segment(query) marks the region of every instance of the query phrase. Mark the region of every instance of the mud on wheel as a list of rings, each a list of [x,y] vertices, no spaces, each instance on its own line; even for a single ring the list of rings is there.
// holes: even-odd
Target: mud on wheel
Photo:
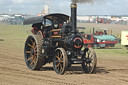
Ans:
[[[41,46],[42,48],[42,43],[43,43],[42,39],[40,35],[32,35],[28,36],[28,37],[25,44],[24,53],[25,61],[28,68],[32,70],[40,70],[40,68],[43,67],[41,66],[45,64],[45,59],[43,55],[42,57],[42,50]]]
[[[94,72],[96,68],[97,61],[96,54],[92,48],[85,48],[84,52],[85,50],[85,52],[83,56],[82,56],[85,60],[84,62],[83,60],[82,67],[86,74],[87,73],[94,73]]]
[[[64,73],[67,68],[68,64],[68,60],[67,55],[64,49],[62,48],[57,48],[55,51],[55,56],[53,58],[53,67],[55,71],[57,74],[62,74],[60,75],[64,74]]]

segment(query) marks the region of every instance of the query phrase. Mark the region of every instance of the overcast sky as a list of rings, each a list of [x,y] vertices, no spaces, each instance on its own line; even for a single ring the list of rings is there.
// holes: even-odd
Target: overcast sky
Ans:
[[[95,0],[93,1],[95,2],[91,3],[78,4],[78,15],[128,15],[128,0]],[[0,0],[0,13],[17,13],[28,14],[35,15],[41,12],[44,6],[45,2],[44,1],[46,0]],[[64,13],[70,15],[70,7],[71,1],[69,0],[48,0],[51,2],[49,3],[50,9],[50,13]]]

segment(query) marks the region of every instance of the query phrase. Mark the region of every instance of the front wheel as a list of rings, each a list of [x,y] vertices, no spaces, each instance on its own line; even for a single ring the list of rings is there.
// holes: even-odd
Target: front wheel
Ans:
[[[40,69],[45,63],[45,58],[42,54],[42,48],[41,48],[43,41],[40,35],[30,35],[27,39],[25,44],[24,53],[25,61],[28,68],[32,70],[40,70]]]
[[[68,64],[68,60],[67,55],[64,49],[62,48],[58,48],[55,50],[55,54],[53,58],[53,67],[56,73],[61,75],[64,74],[64,73],[67,68]]]
[[[82,62],[82,67],[86,74],[87,73],[94,73],[94,72],[96,68],[97,61],[96,54],[92,48],[85,48],[84,52],[85,50],[85,52],[82,57],[82,59],[83,57],[85,61]]]

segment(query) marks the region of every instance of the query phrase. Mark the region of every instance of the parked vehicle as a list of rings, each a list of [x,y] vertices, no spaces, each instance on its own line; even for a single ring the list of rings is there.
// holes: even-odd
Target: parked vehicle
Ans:
[[[89,35],[87,34],[83,35],[82,33],[83,37],[84,45],[87,47],[91,47],[98,48],[96,47],[105,48],[114,47],[115,45],[118,41],[116,37],[112,35],[112,31],[111,30],[111,35],[108,35],[107,31],[108,33],[109,31],[110,30],[103,29],[97,30],[95,31],[93,27],[93,34]]]
[[[121,33],[121,45],[125,46],[128,51],[128,30],[122,30]]]

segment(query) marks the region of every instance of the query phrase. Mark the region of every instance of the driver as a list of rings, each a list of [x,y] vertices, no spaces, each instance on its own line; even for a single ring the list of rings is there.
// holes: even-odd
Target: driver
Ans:
[[[37,23],[32,25],[32,30],[30,31],[34,34],[39,33],[37,32],[41,30],[41,26],[43,26],[43,24],[41,23]]]

